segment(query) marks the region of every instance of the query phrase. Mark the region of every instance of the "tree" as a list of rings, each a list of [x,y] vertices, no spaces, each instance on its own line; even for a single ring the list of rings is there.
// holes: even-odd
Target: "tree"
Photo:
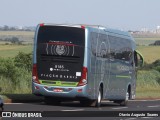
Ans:
[[[20,39],[16,37],[12,37],[11,42],[13,44],[15,44],[21,42],[18,40]]]
[[[4,25],[3,30],[5,31],[9,30],[9,27],[6,25]]]

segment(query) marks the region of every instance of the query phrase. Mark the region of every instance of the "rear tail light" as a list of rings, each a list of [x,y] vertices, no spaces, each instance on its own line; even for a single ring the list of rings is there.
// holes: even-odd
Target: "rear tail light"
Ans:
[[[88,71],[86,67],[83,67],[82,69],[82,73],[81,78],[78,84],[78,86],[83,86],[87,84],[87,71]]]
[[[42,27],[43,25],[44,27],[44,23],[43,23],[38,24]]]
[[[80,27],[83,29],[85,29],[85,26],[83,25]]]
[[[39,79],[38,81],[37,69],[37,65],[35,64],[33,64],[32,74],[32,78],[33,82],[40,84]]]

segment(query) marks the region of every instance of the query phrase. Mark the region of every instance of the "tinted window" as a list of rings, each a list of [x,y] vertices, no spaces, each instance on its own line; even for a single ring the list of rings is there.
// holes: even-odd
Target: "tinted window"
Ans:
[[[41,27],[40,27],[38,35],[38,43],[54,42],[63,42],[77,45],[84,46],[84,41],[85,37],[84,33],[86,32],[84,32],[85,30],[81,28],[68,27],[58,26],[43,26]]]
[[[77,82],[80,80],[82,67],[83,67],[84,57],[84,52],[85,30],[81,28],[66,27],[56,26],[43,26],[39,29],[37,41],[38,42],[37,47],[37,58],[38,78],[41,80],[63,81],[66,81]]]
[[[111,58],[116,59],[122,60],[129,61],[132,54],[131,45],[130,41],[127,39],[117,37],[113,36],[110,36],[109,34],[109,38],[111,50]]]

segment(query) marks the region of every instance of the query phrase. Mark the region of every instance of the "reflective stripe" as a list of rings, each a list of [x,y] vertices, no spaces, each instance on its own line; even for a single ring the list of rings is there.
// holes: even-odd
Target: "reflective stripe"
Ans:
[[[69,87],[76,87],[78,84],[78,82],[72,82],[60,81],[56,80],[58,81],[46,80],[39,80],[42,85],[55,86],[62,86],[66,87],[64,86]]]
[[[131,80],[131,76],[128,76],[116,75],[117,78],[130,78]]]

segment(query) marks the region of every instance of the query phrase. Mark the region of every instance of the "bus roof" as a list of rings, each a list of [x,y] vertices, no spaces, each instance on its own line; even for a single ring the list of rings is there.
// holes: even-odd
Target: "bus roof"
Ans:
[[[103,30],[106,32],[112,33],[120,35],[125,35],[123,36],[131,37],[131,36],[128,32],[121,30],[113,29],[105,27],[106,26],[96,25],[82,24],[61,24],[47,23],[40,23],[42,24],[38,24],[40,25],[44,26],[42,25],[46,26],[44,25],[48,26],[46,25],[51,26],[63,26],[70,27],[85,28],[93,28]]]

